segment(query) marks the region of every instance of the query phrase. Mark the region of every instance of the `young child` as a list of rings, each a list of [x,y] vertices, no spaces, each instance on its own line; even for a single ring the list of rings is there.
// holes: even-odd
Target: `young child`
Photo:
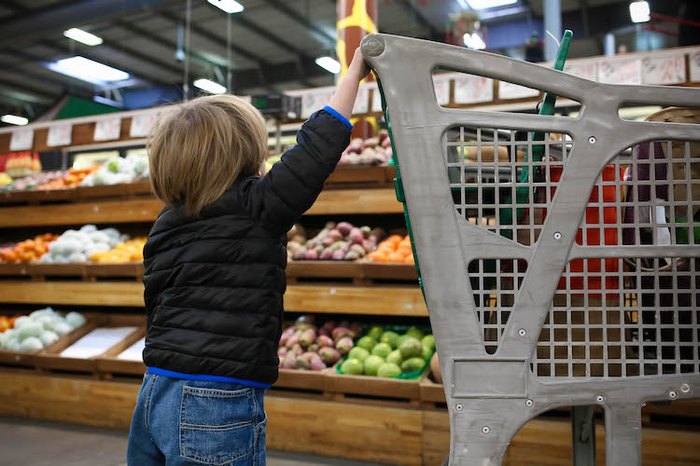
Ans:
[[[293,224],[314,202],[349,142],[352,125],[348,122],[356,97],[359,83],[369,72],[358,50],[330,105],[311,116],[298,133],[296,146],[288,150],[264,177],[259,176],[267,150],[267,130],[262,116],[252,105],[228,95],[202,97],[179,105],[159,120],[150,142],[150,168],[153,191],[167,205],[151,229],[144,251],[147,334],[144,361],[148,368],[134,411],[128,445],[129,466],[169,465],[264,465],[266,417],[263,407],[263,393],[278,377],[277,349],[282,327],[286,257],[286,234]]]

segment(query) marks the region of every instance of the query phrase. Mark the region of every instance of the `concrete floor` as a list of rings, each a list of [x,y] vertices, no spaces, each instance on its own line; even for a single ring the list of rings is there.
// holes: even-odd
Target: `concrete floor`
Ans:
[[[127,433],[123,431],[89,428],[62,424],[16,419],[0,418],[0,466],[124,466],[127,440]],[[315,456],[301,455],[267,450],[267,466],[369,466],[375,463],[345,461]]]

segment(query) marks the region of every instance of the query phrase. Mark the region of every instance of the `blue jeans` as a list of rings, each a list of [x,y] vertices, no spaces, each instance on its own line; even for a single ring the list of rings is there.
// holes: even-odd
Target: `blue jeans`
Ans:
[[[266,417],[263,404],[264,389],[253,388],[234,383],[181,380],[147,373],[141,388],[132,420],[128,443],[127,461],[129,466],[174,466],[197,465],[242,466],[265,466],[265,445]]]

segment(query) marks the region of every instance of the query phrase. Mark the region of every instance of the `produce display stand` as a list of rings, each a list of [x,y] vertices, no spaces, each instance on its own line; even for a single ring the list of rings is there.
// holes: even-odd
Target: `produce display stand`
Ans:
[[[692,233],[698,228],[693,219],[700,205],[696,180],[700,126],[686,123],[633,122],[620,119],[618,111],[623,104],[700,107],[700,92],[693,89],[607,85],[496,55],[419,40],[385,35],[370,35],[362,41],[362,54],[379,77],[397,163],[397,196],[407,204],[407,220],[439,354],[451,427],[450,465],[501,465],[510,442],[523,425],[540,414],[562,406],[601,405],[605,413],[605,449],[606,465],[642,465],[641,406],[643,402],[697,398],[700,373],[696,292],[700,269],[695,263],[700,251]],[[430,73],[440,65],[455,71],[508,81],[580,102],[584,111],[576,118],[448,109],[438,105]],[[463,169],[465,148],[499,144],[481,136],[505,128],[514,134],[500,145],[526,148],[528,161],[477,161],[478,167],[509,166],[514,174],[511,180],[451,177]],[[640,154],[649,141],[663,141],[652,165]],[[483,200],[484,191],[507,187],[514,195]],[[657,164],[675,175],[684,166],[684,178],[660,179]],[[603,177],[608,163],[620,174],[629,168],[630,178]],[[518,224],[498,222],[506,209]],[[489,224],[482,219],[494,210],[497,222]],[[674,186],[664,198],[657,184]],[[515,141],[516,130],[528,134],[525,140]],[[636,215],[623,219],[624,209],[634,209]],[[526,189],[525,204],[514,192]],[[476,128],[476,141],[463,135]],[[476,202],[464,194],[477,189]],[[535,160],[532,155],[542,149],[545,157]],[[553,177],[553,166],[562,170],[560,178]],[[652,190],[651,201],[643,199],[645,190]],[[623,244],[626,231],[637,232]],[[487,295],[496,295],[495,303],[483,299]]]

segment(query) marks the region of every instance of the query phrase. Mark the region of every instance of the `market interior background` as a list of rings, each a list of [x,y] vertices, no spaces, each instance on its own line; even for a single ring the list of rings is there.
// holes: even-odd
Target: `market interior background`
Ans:
[[[69,97],[89,100],[126,110],[142,108],[182,100],[184,77],[188,66],[188,83],[205,78],[227,87],[229,92],[244,95],[255,95],[301,88],[333,85],[335,76],[315,63],[318,57],[334,56],[336,43],[336,0],[249,0],[240,2],[245,8],[240,13],[228,14],[205,0],[192,0],[190,37],[186,33],[186,0],[104,0],[100,1],[4,0],[0,5],[0,61],[3,71],[0,81],[0,115],[13,114],[34,121],[51,118]],[[545,59],[540,42],[551,41],[545,33],[543,0],[517,0],[503,7],[474,10],[470,5],[484,3],[465,0],[377,0],[379,8],[378,29],[383,32],[463,45],[463,38],[453,35],[451,21],[462,12],[477,12],[480,19],[479,33],[487,50],[517,58],[541,61]],[[635,25],[631,20],[628,0],[561,0],[561,24],[575,33],[570,58],[604,55],[607,40],[614,36],[613,54],[623,50],[631,52],[698,44],[700,32],[691,22],[700,20],[699,3],[692,0],[651,0],[652,19]],[[52,71],[51,64],[73,56],[81,56],[126,72],[130,77],[107,88]],[[98,36],[102,41],[99,45],[90,46],[64,36],[64,30],[78,28]],[[190,95],[204,92],[190,84]],[[534,35],[536,44],[528,46]],[[191,48],[185,53],[187,39]]]
[[[327,102],[340,75],[337,22],[346,0],[0,0],[0,395],[0,465],[122,466],[129,422],[145,368],[141,356],[146,334],[143,295],[143,244],[163,205],[150,191],[146,148],[147,134],[164,106],[197,96],[227,92],[250,98],[268,117],[270,167],[291,143],[304,118]],[[376,81],[363,83],[354,116],[355,136],[319,199],[290,232],[285,332],[280,345],[280,379],[267,396],[269,461],[270,466],[389,464],[440,465],[450,449],[450,426],[440,367],[415,264],[390,141]],[[574,31],[567,71],[589,79],[616,84],[700,85],[700,0],[355,0],[359,4],[374,4],[378,31],[491,52],[551,66],[562,30]],[[491,184],[452,195],[467,221],[494,232],[500,213],[495,193],[502,181],[508,190],[522,180],[524,151],[513,141],[527,139],[530,131],[460,128],[446,130],[451,154],[459,159],[467,184]],[[695,399],[649,404],[643,409],[645,466],[697,466],[700,405]],[[544,93],[484,77],[445,73],[433,76],[438,103],[447,107],[534,114]],[[505,327],[523,271],[518,259],[478,260],[468,264],[475,306],[480,308],[485,351],[493,351]],[[568,405],[528,422],[508,448],[506,466],[564,466],[572,463],[572,416]],[[668,343],[692,353],[689,372],[699,371],[698,333],[661,332],[653,325],[641,330],[645,289],[621,289],[628,272],[621,265],[611,273],[617,301],[609,303],[619,316],[616,328],[638,363],[641,343]],[[575,365],[561,349],[575,337],[562,326],[572,325],[592,347],[605,341],[605,327],[581,319],[542,330],[547,345],[541,377],[589,377],[594,357]],[[595,204],[585,210],[599,236],[580,245],[608,245],[608,230],[623,230],[622,219]],[[600,305],[605,271],[582,268],[590,260],[576,259],[581,268],[573,273],[578,292]],[[604,415],[599,405],[580,432],[595,459],[605,454]],[[623,191],[620,161],[602,172],[600,199]],[[651,344],[640,352],[660,375],[669,365]],[[620,118],[642,121],[661,107],[622,108]],[[564,158],[572,142],[564,134],[551,134],[548,143]],[[668,234],[687,247],[689,231],[678,216]],[[556,114],[573,117],[581,109],[578,101],[559,99]],[[523,225],[528,247],[545,219]],[[691,293],[674,284],[675,308]],[[593,370],[599,378],[609,361],[600,354]],[[580,302],[566,310],[582,317],[590,304]],[[700,122],[700,112],[693,110],[682,121]],[[598,284],[583,287],[591,274]],[[676,399],[694,394],[672,392]]]

